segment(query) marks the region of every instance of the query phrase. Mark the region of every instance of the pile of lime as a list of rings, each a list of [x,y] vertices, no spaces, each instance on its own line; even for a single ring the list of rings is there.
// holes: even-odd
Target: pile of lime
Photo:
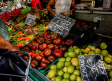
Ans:
[[[107,47],[107,44],[103,42],[103,43],[100,44],[100,48],[95,48],[95,47],[90,45],[86,48],[85,49],[81,49],[76,46],[72,46],[74,47],[68,49],[68,51],[64,53],[64,57],[61,57],[56,65],[51,65],[50,69],[47,75],[45,76],[48,78],[52,81],[83,81],[81,77],[80,67],[79,64],[79,58],[78,60],[79,55],[89,55],[100,54],[104,64],[104,66],[111,66],[112,62],[112,55],[108,53],[107,49],[106,51]],[[112,81],[112,70],[106,70],[109,80],[110,81]]]

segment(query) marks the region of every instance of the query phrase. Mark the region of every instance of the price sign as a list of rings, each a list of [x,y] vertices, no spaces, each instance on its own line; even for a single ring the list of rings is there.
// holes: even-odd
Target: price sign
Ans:
[[[34,15],[28,14],[26,20],[25,19],[25,24],[29,26],[33,26],[34,22],[36,18],[36,16]]]
[[[79,59],[80,65],[81,73],[83,81],[108,81],[108,78],[106,73],[105,68],[103,64],[103,60],[102,62],[101,57],[100,55],[81,55],[80,57],[79,55]]]
[[[48,27],[48,29],[60,34],[61,36],[66,37],[66,36],[72,27],[76,20],[73,19],[66,16],[60,14],[56,14],[56,15],[49,24]]]

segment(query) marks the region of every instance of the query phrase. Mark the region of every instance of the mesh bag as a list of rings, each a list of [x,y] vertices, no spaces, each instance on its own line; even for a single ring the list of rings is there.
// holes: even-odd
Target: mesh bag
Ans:
[[[9,41],[10,40],[10,36],[7,28],[6,27],[5,23],[3,22],[1,18],[0,19],[0,34],[5,40]]]

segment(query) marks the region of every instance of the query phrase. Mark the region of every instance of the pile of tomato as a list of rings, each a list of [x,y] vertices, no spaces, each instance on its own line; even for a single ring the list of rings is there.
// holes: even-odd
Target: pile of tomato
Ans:
[[[18,16],[21,12],[21,9],[14,9],[13,12],[12,10],[10,14],[10,12],[6,12],[0,15],[0,17],[3,21],[7,21],[13,17],[14,17]]]
[[[1,14],[0,17],[3,21],[9,21],[7,20],[11,18],[11,13],[9,12],[8,12]]]
[[[12,18],[13,17],[18,16],[21,12],[23,10],[19,9],[14,9],[11,13]]]
[[[61,36],[58,34],[51,31],[52,32],[47,33],[49,32],[44,32],[36,36],[35,37],[33,41],[31,43],[27,44],[27,46],[23,48],[23,51],[25,51],[29,53],[32,58],[31,63],[31,65],[33,68],[42,69],[47,67],[52,63],[58,58],[63,56],[63,52],[66,51],[69,46],[73,45],[73,41],[74,43],[73,39],[65,39]],[[28,57],[27,56],[23,56],[24,59],[27,60],[28,60]]]

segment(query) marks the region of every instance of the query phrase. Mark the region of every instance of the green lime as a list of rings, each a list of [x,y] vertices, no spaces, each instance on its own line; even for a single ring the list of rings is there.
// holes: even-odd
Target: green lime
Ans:
[[[64,76],[63,77],[67,79],[71,78],[70,77],[70,74],[68,73],[64,73]]]
[[[71,73],[70,80],[71,80],[75,81],[76,79],[76,75],[72,74]]]
[[[50,68],[52,70],[56,70],[56,65],[51,65]]]

